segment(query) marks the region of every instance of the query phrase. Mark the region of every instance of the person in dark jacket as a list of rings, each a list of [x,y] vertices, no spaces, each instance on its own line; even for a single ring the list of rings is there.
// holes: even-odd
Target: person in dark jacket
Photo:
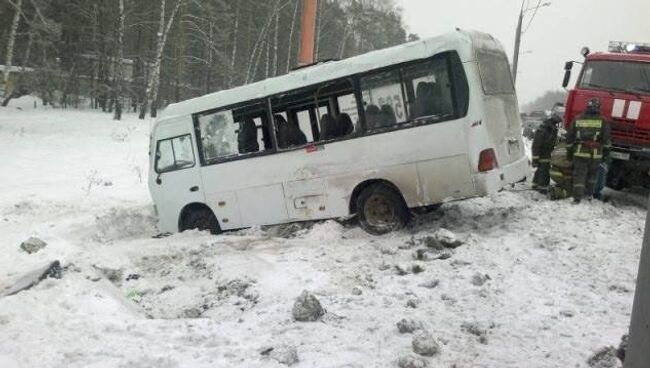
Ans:
[[[562,121],[559,116],[553,114],[549,119],[545,120],[539,128],[535,132],[532,147],[532,155],[533,167],[537,167],[533,180],[533,189],[537,190],[542,193],[547,193],[549,189],[550,179],[551,155],[557,142],[558,134],[558,126]]]
[[[597,179],[600,165],[607,161],[611,148],[611,140],[610,125],[602,116],[600,110],[601,106],[599,98],[593,98],[588,103],[585,113],[576,118],[567,134],[567,156],[573,163],[573,185],[572,192],[575,202],[578,203],[586,196],[590,198],[593,194]]]

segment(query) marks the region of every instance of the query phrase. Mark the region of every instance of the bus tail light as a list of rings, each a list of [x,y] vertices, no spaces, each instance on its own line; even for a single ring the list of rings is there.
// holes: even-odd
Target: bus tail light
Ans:
[[[495,151],[492,148],[484,150],[480,153],[479,162],[479,172],[487,172],[498,168],[498,164]]]

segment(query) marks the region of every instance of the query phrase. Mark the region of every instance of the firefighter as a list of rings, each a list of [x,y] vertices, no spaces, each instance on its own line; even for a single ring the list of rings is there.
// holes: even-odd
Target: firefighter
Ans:
[[[593,98],[588,102],[586,110],[584,114],[576,118],[567,134],[567,158],[573,161],[573,177],[572,194],[575,202],[578,203],[586,196],[590,198],[594,192],[599,169],[600,165],[607,160],[611,146],[610,126],[608,122],[602,117],[600,111],[601,106],[599,98]]]
[[[543,193],[547,193],[549,189],[550,177],[551,155],[557,142],[558,136],[558,126],[562,121],[560,117],[554,113],[551,117],[545,120],[542,124],[535,132],[532,147],[532,155],[533,167],[537,167],[533,180],[533,189]]]

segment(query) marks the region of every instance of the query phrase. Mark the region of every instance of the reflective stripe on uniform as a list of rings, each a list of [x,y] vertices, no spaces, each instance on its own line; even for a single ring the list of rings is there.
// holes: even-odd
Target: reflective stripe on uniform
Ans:
[[[539,159],[538,161],[541,163],[549,163],[552,161],[549,159]]]
[[[564,176],[564,174],[562,172],[558,171],[551,170],[550,172],[549,172],[551,176],[565,177]]]
[[[532,159],[539,159],[539,156],[532,156]]]
[[[573,154],[575,157],[586,158],[592,158],[592,154],[591,153],[577,152]]]
[[[577,128],[589,128],[596,129],[596,128],[600,129],[602,126],[603,121],[601,120],[577,120],[575,124]]]

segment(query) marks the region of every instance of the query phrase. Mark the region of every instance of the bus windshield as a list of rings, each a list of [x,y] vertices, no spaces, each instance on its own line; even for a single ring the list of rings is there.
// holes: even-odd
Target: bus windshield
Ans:
[[[592,61],[586,64],[580,85],[580,88],[591,89],[598,89],[632,93],[637,94],[650,94],[650,63],[615,61]]]

